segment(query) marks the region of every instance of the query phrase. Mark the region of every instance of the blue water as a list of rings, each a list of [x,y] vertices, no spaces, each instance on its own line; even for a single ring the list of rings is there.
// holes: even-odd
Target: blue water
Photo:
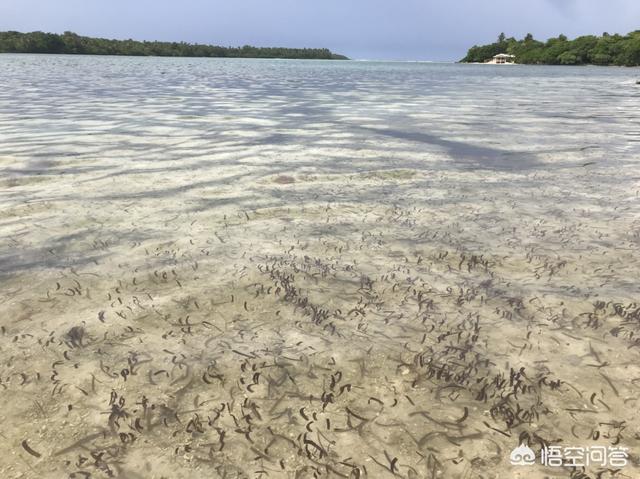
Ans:
[[[437,153],[455,160],[450,166],[509,169],[539,165],[541,154],[594,146],[607,151],[607,160],[626,161],[640,139],[640,86],[635,85],[640,69],[581,67],[465,65],[459,64],[162,58],[14,55],[1,55],[0,132],[4,138],[0,145],[0,154],[19,158],[28,153],[44,159],[60,149],[60,141],[77,142],[71,135],[94,135],[107,132],[118,136],[116,144],[104,145],[96,135],[94,144],[86,137],[81,144],[100,150],[118,145],[143,154],[150,148],[144,140],[145,130],[167,127],[185,141],[224,137],[231,127],[251,132],[250,138],[234,143],[252,146],[317,145],[327,138],[342,148],[356,149],[372,143],[403,142],[412,153]],[[329,161],[318,161],[315,167],[332,171],[338,166]],[[38,135],[38,143],[24,136],[31,132]],[[356,161],[345,167],[357,169],[362,166]],[[268,120],[267,125],[250,119]]]

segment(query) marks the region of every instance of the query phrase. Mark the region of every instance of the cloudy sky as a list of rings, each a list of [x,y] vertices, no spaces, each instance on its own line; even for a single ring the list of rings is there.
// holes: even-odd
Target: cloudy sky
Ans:
[[[493,41],[501,31],[519,38],[530,32],[537,38],[544,39],[562,33],[570,37],[585,34],[608,32],[626,33],[640,28],[640,0],[0,0],[0,30],[63,32],[67,30],[90,36],[196,42],[224,45],[291,46],[326,47],[354,58],[381,59],[456,60],[463,56],[469,46]]]

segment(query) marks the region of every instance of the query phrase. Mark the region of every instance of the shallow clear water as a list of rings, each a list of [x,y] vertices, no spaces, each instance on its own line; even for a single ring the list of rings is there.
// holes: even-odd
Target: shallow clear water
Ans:
[[[640,69],[263,60],[0,55],[0,311],[3,317],[0,383],[11,399],[0,414],[11,455],[0,458],[0,471],[6,477],[65,477],[86,472],[95,477],[265,477],[344,477],[511,478],[572,477],[570,468],[520,468],[509,465],[509,452],[524,440],[539,454],[541,444],[628,446],[633,458],[617,477],[637,476],[640,427],[637,417],[639,368],[640,178]],[[588,474],[604,473],[606,467],[589,466]]]
[[[82,166],[107,173],[123,165],[96,164],[93,153],[114,151],[137,153],[127,167],[136,167],[135,159],[165,161],[193,154],[180,146],[191,140],[198,141],[200,159],[215,151],[215,141],[228,140],[235,146],[321,146],[329,143],[353,150],[392,139],[407,139],[415,152],[453,158],[446,166],[513,168],[531,167],[544,161],[544,155],[585,147],[599,147],[610,160],[625,160],[639,140],[637,101],[640,91],[635,85],[639,69],[576,67],[458,65],[452,64],[249,60],[39,56],[3,55],[2,60],[2,155],[18,155],[31,152],[38,158],[70,153],[68,148],[83,147],[83,152],[72,152],[87,160]],[[356,159],[346,162],[323,159],[312,166],[327,172],[356,171],[363,166]],[[168,146],[179,147],[161,158],[146,143],[160,136]],[[245,130],[243,138],[228,138],[230,128]],[[41,141],[35,144],[23,136],[30,131]],[[380,162],[384,167],[386,149],[380,151]],[[64,139],[64,151],[55,150]]]

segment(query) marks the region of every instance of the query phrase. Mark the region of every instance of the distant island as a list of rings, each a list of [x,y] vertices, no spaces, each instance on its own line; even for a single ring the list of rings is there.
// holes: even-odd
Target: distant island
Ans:
[[[569,65],[583,65],[590,64],[595,65],[640,66],[640,29],[624,36],[616,34],[612,35],[605,33],[600,36],[583,36],[570,40],[564,35],[549,39],[545,42],[535,40],[530,33],[522,40],[507,38],[503,32],[496,42],[488,45],[476,46],[470,48],[467,55],[460,61],[466,63],[476,62],[483,63],[489,61],[496,55],[501,54],[515,55],[515,63],[526,64]]]
[[[38,32],[23,33],[12,31],[0,32],[0,53],[82,54],[89,55],[165,56],[170,57],[217,57],[240,58],[301,59],[348,60],[346,56],[333,53],[329,49],[319,48],[304,48],[256,47],[247,45],[242,47],[228,47],[180,42],[173,42],[118,40],[80,36],[72,32],[65,32],[61,34]]]

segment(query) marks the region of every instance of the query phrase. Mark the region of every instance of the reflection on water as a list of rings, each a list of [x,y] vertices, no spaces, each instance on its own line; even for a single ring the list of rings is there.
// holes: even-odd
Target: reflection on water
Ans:
[[[10,452],[0,463],[3,477],[286,477],[398,477],[412,478],[583,477],[568,469],[510,466],[509,451],[524,443],[538,453],[544,444],[628,447],[633,460],[618,474],[590,465],[588,477],[635,477],[640,423],[637,418],[640,243],[640,177],[637,172],[640,90],[635,69],[460,65],[397,63],[1,55],[0,64],[0,310],[3,314],[0,385],[6,396],[2,434]]]

